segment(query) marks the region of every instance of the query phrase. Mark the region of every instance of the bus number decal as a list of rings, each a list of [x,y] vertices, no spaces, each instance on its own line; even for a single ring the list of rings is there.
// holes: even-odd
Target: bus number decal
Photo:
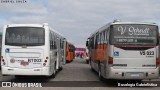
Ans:
[[[41,62],[41,59],[28,59],[28,62]]]
[[[154,51],[145,51],[147,52],[143,51],[140,51],[140,55],[154,55]]]

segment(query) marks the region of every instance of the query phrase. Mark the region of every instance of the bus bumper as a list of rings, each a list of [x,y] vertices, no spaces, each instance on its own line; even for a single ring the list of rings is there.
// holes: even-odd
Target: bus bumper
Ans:
[[[110,79],[132,79],[136,80],[149,79],[158,79],[159,77],[159,67],[151,69],[114,69],[112,66],[109,70],[109,71],[106,75],[108,76],[105,78]]]
[[[6,67],[2,66],[2,70],[0,71],[2,71],[2,75],[29,75],[27,76],[31,75],[35,76],[33,75],[40,76],[49,76],[50,75],[49,71],[49,67],[35,68],[30,69],[28,68],[16,68]]]

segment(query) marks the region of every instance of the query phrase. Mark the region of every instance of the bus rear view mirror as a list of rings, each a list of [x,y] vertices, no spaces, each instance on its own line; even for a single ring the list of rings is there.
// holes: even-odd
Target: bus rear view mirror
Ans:
[[[88,48],[88,41],[86,41],[86,45]]]

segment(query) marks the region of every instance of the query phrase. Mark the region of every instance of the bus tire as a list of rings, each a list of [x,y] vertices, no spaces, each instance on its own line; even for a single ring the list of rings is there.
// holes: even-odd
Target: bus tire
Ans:
[[[66,63],[70,63],[71,62],[67,60]]]
[[[92,61],[90,61],[91,71],[94,72],[93,66],[92,65]]]
[[[89,60],[86,60],[86,63],[89,64]]]
[[[51,76],[53,78],[55,78],[56,74],[56,64],[55,62],[53,73]]]
[[[104,77],[101,75],[101,68],[99,63],[98,68],[98,76],[101,81],[105,81]]]
[[[63,66],[59,67],[59,71],[62,71],[63,67],[61,67]]]

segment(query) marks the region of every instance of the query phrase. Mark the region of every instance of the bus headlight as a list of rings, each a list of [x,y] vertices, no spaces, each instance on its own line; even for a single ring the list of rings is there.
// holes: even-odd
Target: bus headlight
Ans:
[[[6,64],[4,59],[2,55],[1,58],[3,65],[5,65]]]
[[[4,62],[4,59],[2,59],[2,62]]]
[[[43,66],[46,66],[46,63],[43,63]]]

